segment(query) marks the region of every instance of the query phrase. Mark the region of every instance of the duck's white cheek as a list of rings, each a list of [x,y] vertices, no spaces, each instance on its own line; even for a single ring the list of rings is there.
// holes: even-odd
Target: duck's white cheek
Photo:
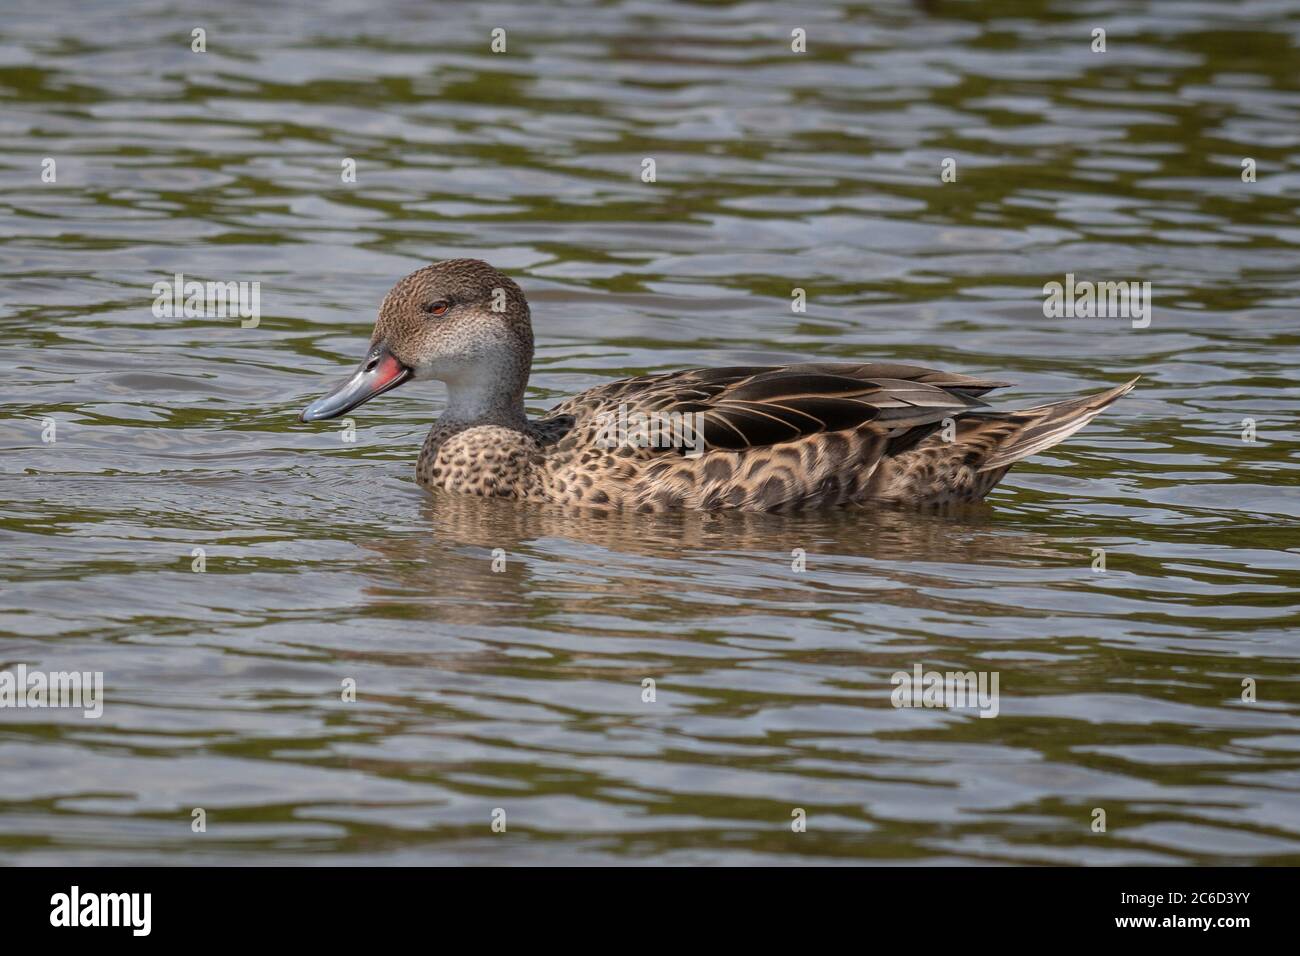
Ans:
[[[474,372],[474,365],[463,357],[458,355],[438,355],[426,357],[422,363],[413,369],[414,377],[419,380],[437,380],[446,382],[472,376]]]
[[[441,377],[436,368],[436,363],[428,363],[416,366],[412,370],[414,380],[429,380],[440,379]]]

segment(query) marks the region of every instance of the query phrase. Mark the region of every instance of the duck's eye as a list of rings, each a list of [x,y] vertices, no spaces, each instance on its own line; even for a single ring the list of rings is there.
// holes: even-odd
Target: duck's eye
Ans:
[[[434,302],[425,304],[421,307],[422,311],[430,315],[439,316],[443,315],[448,311],[449,305],[445,300],[441,300]]]

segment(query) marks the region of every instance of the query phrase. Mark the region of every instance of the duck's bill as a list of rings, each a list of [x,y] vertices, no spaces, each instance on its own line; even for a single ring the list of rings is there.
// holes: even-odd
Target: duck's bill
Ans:
[[[374,348],[353,376],[333,390],[310,404],[300,414],[300,422],[310,422],[331,419],[358,407],[373,398],[397,387],[410,378],[413,373],[392,355],[383,344]]]

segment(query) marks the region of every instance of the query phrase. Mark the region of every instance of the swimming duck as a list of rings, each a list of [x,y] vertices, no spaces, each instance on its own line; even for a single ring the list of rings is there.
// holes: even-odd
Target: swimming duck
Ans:
[[[529,305],[517,284],[482,260],[452,259],[432,264],[403,278],[383,299],[365,360],[351,378],[304,409],[301,422],[332,419],[411,380],[438,379],[447,386],[447,404],[423,443],[415,474],[421,486],[455,493],[612,510],[658,512],[682,509],[764,511],[874,504],[941,504],[979,501],[1017,461],[1065,440],[1135,385],[1137,378],[1106,392],[1022,410],[992,410],[980,397],[1008,383],[898,363],[827,363],[694,369],[645,375],[599,385],[561,403],[540,419],[528,419],[523,402],[535,347]]]

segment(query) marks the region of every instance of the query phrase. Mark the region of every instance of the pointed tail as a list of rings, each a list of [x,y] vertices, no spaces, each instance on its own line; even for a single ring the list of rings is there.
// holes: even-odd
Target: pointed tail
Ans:
[[[1133,389],[1141,376],[1109,391],[1018,411],[972,416],[966,421],[982,418],[1001,426],[989,429],[1004,433],[976,469],[981,473],[1006,468],[1024,458],[1038,453],[1059,443],[1084,427],[1105,408]]]

